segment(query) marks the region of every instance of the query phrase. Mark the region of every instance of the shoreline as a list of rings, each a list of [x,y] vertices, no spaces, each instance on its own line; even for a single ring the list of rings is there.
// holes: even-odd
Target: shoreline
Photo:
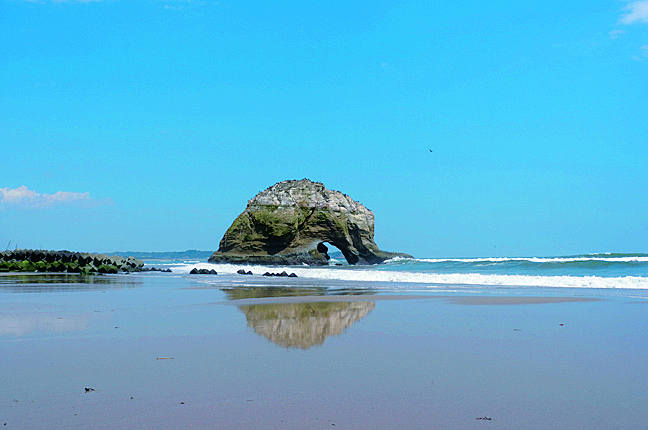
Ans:
[[[328,300],[345,300],[341,297],[361,300],[369,294],[375,294],[378,300],[421,298],[454,300],[458,304],[518,304],[564,301],[581,301],[593,298],[608,299],[615,297],[648,302],[648,291],[641,288],[629,288],[619,287],[613,288],[593,287],[545,286],[532,287],[522,286],[517,288],[506,285],[483,285],[444,283],[436,284],[421,282],[400,282],[311,278],[301,275],[297,278],[257,276],[246,276],[228,273],[215,275],[193,275],[175,270],[171,273],[166,273],[162,270],[143,270],[137,272],[80,274],[63,272],[0,272],[1,287],[11,282],[11,278],[21,279],[19,284],[29,284],[28,279],[32,277],[39,280],[38,284],[82,284],[93,279],[106,284],[132,284],[136,279],[138,283],[150,276],[156,278],[183,279],[187,281],[181,288],[191,290],[226,290],[234,286],[279,297],[296,296],[289,300],[296,301],[300,296],[311,295]]]
[[[237,306],[248,305],[278,304],[291,303],[336,302],[396,301],[401,300],[439,300],[446,301],[451,304],[464,305],[484,305],[489,306],[512,305],[532,305],[589,302],[606,300],[602,298],[564,296],[547,297],[543,296],[518,296],[510,297],[475,295],[425,295],[403,294],[364,294],[362,295],[339,295],[321,296],[275,297],[227,300],[219,303]]]

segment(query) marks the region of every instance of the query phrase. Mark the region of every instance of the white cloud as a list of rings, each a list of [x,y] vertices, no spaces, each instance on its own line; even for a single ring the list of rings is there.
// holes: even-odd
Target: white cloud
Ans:
[[[624,9],[627,13],[619,19],[619,23],[627,25],[638,23],[648,23],[648,0],[642,0],[638,1],[634,1],[628,4]]]
[[[74,205],[87,207],[104,205],[113,203],[110,199],[97,200],[90,197],[88,192],[83,193],[60,191],[53,194],[41,194],[35,191],[29,189],[24,185],[14,189],[7,188],[0,188],[0,208],[5,207],[33,208],[37,209],[44,208],[50,208],[59,205]]]
[[[639,62],[644,62],[648,57],[648,44],[644,45],[639,48],[640,52],[639,54],[633,55],[632,59]]]

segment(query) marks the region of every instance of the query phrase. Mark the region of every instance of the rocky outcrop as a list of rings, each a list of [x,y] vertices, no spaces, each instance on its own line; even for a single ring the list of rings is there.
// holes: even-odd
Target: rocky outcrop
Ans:
[[[341,192],[326,189],[323,184],[305,179],[298,181],[293,180],[280,182],[261,192],[249,201],[245,211],[239,215],[229,228],[222,239],[218,250],[210,257],[209,262],[214,263],[226,262],[235,263],[289,265],[303,264],[316,265],[327,265],[329,259],[326,242],[340,249],[349,264],[376,264],[397,256],[412,257],[406,254],[381,251],[374,241],[374,214],[364,206]]]
[[[101,254],[97,254],[62,251],[30,250],[18,249],[17,250],[0,252],[0,271],[23,272],[57,272],[87,274],[98,273],[111,273],[141,271],[144,264],[143,261],[130,257],[126,258],[119,256],[109,256]]]
[[[197,274],[217,275],[218,273],[213,269],[200,269],[194,268],[188,273],[192,275]]]

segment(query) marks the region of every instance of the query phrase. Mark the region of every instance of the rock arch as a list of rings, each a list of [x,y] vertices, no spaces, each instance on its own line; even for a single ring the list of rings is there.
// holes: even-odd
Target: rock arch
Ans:
[[[246,209],[236,218],[223,237],[218,250],[208,260],[213,263],[222,262],[289,265],[294,264],[328,265],[328,256],[323,244],[327,242],[340,249],[349,264],[376,264],[397,256],[412,257],[406,254],[381,251],[374,241],[374,214],[360,203],[337,191],[326,189],[323,184],[305,179],[298,181],[293,180],[280,182],[261,192],[248,202]]]

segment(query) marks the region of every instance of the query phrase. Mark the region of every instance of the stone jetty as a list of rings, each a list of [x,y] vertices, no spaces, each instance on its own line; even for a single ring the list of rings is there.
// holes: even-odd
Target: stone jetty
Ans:
[[[0,272],[36,272],[59,273],[98,274],[111,273],[124,273],[141,271],[144,265],[143,261],[131,257],[111,256],[100,254],[62,251],[18,249],[10,251],[0,251]]]

